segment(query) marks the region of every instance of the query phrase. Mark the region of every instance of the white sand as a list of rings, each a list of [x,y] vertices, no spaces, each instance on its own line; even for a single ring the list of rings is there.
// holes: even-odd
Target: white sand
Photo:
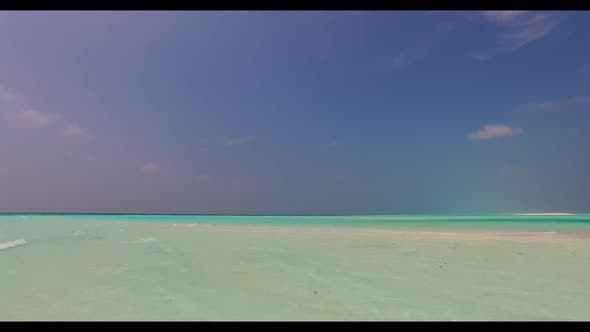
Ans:
[[[570,215],[574,215],[576,214],[568,213],[520,213],[514,215],[518,215],[527,216],[525,215],[532,216],[557,216]]]

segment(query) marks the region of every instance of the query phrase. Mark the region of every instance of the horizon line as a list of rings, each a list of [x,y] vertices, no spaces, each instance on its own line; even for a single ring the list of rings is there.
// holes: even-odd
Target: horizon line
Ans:
[[[233,214],[211,213],[117,213],[73,212],[0,212],[0,216],[5,215],[125,215],[148,216],[263,216],[319,216],[399,216],[430,215],[453,216],[465,216],[488,215],[501,215],[524,216],[565,216],[588,215],[589,213],[567,213],[563,212],[553,213],[508,213],[510,212],[502,213],[425,213],[387,214],[332,214]]]

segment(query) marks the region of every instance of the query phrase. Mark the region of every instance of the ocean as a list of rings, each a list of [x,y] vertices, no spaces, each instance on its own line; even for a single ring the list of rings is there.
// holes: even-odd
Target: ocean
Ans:
[[[492,215],[270,216],[4,214],[0,216],[0,320],[167,320],[264,321],[403,320],[418,321],[511,320],[590,320],[590,215],[544,216]]]

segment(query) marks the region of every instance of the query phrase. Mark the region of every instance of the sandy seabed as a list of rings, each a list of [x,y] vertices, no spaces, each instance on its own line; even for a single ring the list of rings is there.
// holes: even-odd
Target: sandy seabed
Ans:
[[[53,220],[0,223],[0,243],[22,238],[27,242],[0,251],[0,259],[3,269],[0,279],[0,320],[586,320],[590,319],[590,291],[587,286],[590,269],[590,233],[549,231],[415,230],[386,228],[183,224],[77,220]]]

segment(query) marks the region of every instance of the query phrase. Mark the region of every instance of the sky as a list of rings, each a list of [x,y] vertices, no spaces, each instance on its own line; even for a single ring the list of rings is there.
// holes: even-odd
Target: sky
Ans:
[[[590,212],[590,38],[590,12],[467,11],[412,11],[190,12],[36,12],[0,12],[0,212],[162,213],[213,214],[392,214],[441,213]]]

